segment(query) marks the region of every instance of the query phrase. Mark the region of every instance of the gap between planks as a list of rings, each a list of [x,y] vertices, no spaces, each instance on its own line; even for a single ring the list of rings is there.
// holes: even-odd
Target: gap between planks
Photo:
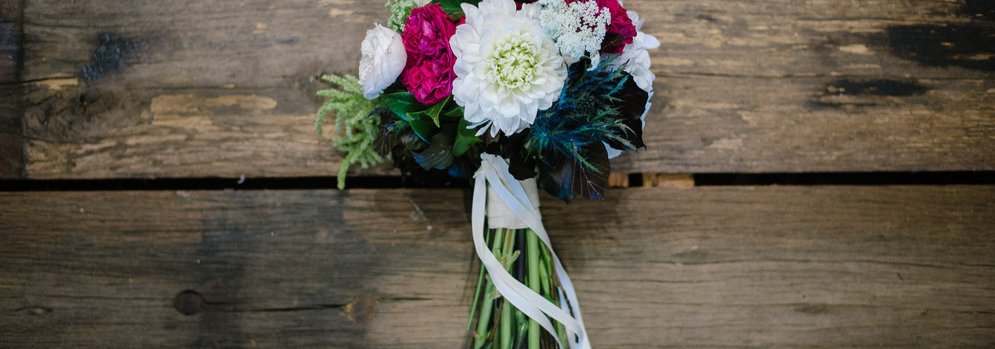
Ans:
[[[628,188],[632,187],[661,188],[686,189],[695,187],[696,183],[693,174],[676,174],[654,173],[642,173],[632,174],[620,172],[614,172],[609,174],[609,188]],[[637,182],[641,181],[641,185]]]

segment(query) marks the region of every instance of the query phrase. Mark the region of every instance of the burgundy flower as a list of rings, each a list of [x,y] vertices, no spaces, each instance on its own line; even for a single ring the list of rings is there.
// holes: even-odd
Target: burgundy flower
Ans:
[[[407,64],[401,78],[404,85],[415,97],[421,104],[430,105],[438,103],[450,95],[452,91],[452,83],[456,76],[452,69],[456,60],[449,45],[449,40],[456,32],[456,24],[452,22],[439,4],[431,4],[413,9],[401,36],[408,56]]]

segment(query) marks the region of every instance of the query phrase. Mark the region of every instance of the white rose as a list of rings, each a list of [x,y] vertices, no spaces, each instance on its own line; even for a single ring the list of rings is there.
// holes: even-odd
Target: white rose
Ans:
[[[361,47],[362,56],[359,69],[359,79],[364,91],[364,97],[371,100],[380,96],[383,91],[397,80],[406,65],[407,57],[401,36],[396,32],[378,24],[372,29],[368,31]]]

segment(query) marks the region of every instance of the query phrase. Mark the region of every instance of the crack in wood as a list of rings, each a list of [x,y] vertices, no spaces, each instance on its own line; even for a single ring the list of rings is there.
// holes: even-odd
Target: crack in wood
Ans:
[[[18,308],[12,310],[12,312],[17,313],[22,313],[27,314],[33,316],[38,316],[48,314],[53,312],[53,309],[51,308],[40,306],[28,306],[24,307]]]

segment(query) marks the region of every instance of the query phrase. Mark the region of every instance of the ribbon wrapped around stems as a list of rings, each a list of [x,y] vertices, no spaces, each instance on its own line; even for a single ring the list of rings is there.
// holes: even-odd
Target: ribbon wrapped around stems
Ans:
[[[563,325],[571,349],[590,349],[591,347],[582,318],[575,290],[569,277],[552,247],[549,237],[542,224],[538,201],[537,189],[534,181],[523,183],[510,174],[507,162],[498,156],[481,154],[482,165],[476,173],[472,207],[472,226],[475,249],[495,288],[503,298],[528,317],[535,321],[558,342],[562,342],[551,319]],[[557,277],[560,282],[559,296],[562,301],[559,307],[519,281],[507,271],[486,244],[485,235],[486,228],[485,217],[489,220],[491,228],[530,228],[550,252]]]

